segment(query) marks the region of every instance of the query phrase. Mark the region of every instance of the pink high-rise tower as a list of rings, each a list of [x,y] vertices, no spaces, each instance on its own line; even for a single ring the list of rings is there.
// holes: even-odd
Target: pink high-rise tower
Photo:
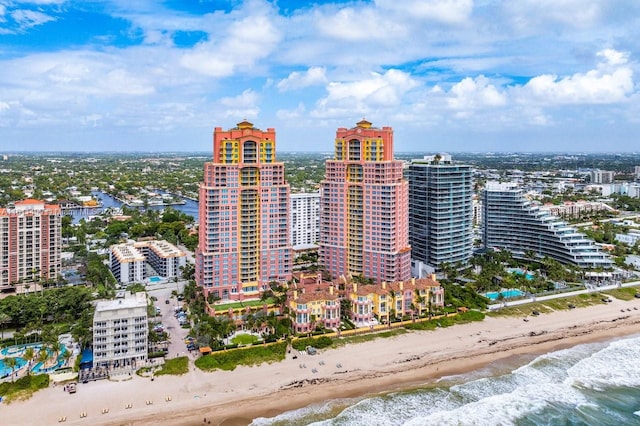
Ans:
[[[199,189],[199,244],[196,254],[196,282],[204,288],[205,296],[211,294],[222,300],[240,300],[259,297],[260,293],[268,288],[270,282],[275,281],[280,283],[291,279],[292,254],[288,236],[290,187],[285,180],[284,163],[276,162],[275,129],[269,128],[265,131],[256,128],[246,120],[226,132],[217,126],[214,131],[213,161],[204,165],[204,180]]]
[[[408,235],[408,182],[404,180],[402,162],[393,159],[393,131],[391,127],[374,128],[369,121],[361,120],[353,129],[339,128],[336,134],[334,159],[326,161],[326,175],[321,184],[320,219],[320,262],[333,278],[348,274],[364,276],[378,282],[391,282],[407,280],[411,277],[410,262],[410,249]]]

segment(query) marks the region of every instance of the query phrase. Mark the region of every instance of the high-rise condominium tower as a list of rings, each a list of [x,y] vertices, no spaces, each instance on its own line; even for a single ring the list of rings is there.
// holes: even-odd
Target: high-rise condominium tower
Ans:
[[[596,246],[594,242],[563,221],[537,206],[524,196],[523,190],[512,184],[496,183],[489,182],[482,193],[483,215],[483,243],[485,249],[505,249],[511,251],[516,256],[521,256],[530,251],[541,258],[547,256],[563,263],[572,263],[583,268],[611,268],[614,262]]]
[[[0,208],[0,289],[7,288],[20,281],[33,282],[42,279],[55,279],[61,271],[61,210],[59,206],[46,204],[42,201],[30,199],[13,203],[6,208]]]
[[[414,276],[423,277],[435,271],[443,263],[467,263],[472,256],[473,246],[473,194],[472,171],[470,166],[453,164],[450,155],[435,155],[412,161],[408,172],[410,201],[409,216],[410,242],[412,249],[412,268]]]
[[[326,175],[321,184],[320,219],[320,242],[319,261],[333,277],[350,274],[363,276],[378,281],[394,282],[409,279],[411,275],[410,264],[411,251],[408,239],[408,183],[403,178],[402,162],[393,159],[393,131],[391,127],[374,128],[369,121],[361,120],[353,129],[339,128],[336,134],[334,159],[326,161]]]
[[[273,128],[262,131],[245,120],[232,129],[225,131],[215,127],[213,161],[204,165],[204,180],[199,189],[199,244],[196,254],[196,280],[204,289],[207,296],[211,294],[223,300],[242,300],[246,298],[256,298],[272,281],[283,282],[291,279],[292,256],[288,233],[290,188],[285,179],[284,164],[276,161],[276,136]]]

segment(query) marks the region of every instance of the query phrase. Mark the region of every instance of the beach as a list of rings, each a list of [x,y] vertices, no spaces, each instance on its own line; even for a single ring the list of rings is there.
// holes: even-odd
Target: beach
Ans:
[[[69,395],[60,387],[52,387],[36,393],[29,400],[0,405],[4,425],[38,425],[58,423],[61,418],[66,418],[65,424],[118,425],[196,425],[204,423],[218,425],[244,425],[259,417],[273,417],[283,412],[334,399],[363,397],[422,385],[443,377],[467,373],[489,365],[520,356],[531,357],[584,343],[608,340],[640,333],[640,299],[625,301],[614,299],[612,303],[527,317],[528,322],[516,317],[488,317],[483,321],[428,331],[419,331],[321,351],[315,356],[292,351],[283,362],[250,367],[239,367],[233,371],[200,372],[197,368],[182,376],[159,376],[153,381],[146,377],[123,375],[120,381],[105,380],[78,385],[77,394]]]

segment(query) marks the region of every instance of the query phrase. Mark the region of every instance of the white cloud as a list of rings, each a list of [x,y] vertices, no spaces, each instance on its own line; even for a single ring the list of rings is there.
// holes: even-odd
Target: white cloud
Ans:
[[[322,34],[331,38],[350,41],[361,41],[394,39],[400,37],[406,37],[408,34],[405,26],[390,19],[383,14],[378,10],[372,8],[366,7],[356,9],[347,7],[340,9],[335,13],[322,14],[318,12],[314,19],[317,28]]]
[[[605,59],[606,64],[614,66],[626,64],[628,62],[629,54],[628,52],[620,52],[613,49],[605,49],[597,53],[597,56]]]
[[[525,103],[531,101],[543,104],[605,104],[625,101],[634,91],[633,72],[630,67],[624,66],[627,62],[628,54],[611,49],[607,49],[596,54],[606,61],[599,64],[597,69],[582,73],[577,73],[561,78],[555,75],[547,74],[534,77],[522,87],[521,96],[521,101]]]
[[[317,107],[312,114],[319,117],[339,115],[349,111],[348,116],[356,112],[362,114],[377,108],[391,108],[400,104],[404,95],[413,88],[420,84],[407,73],[399,70],[391,69],[383,74],[373,73],[367,78],[355,81],[345,82],[330,82],[327,87],[328,95],[317,103]]]
[[[254,11],[248,7],[244,13],[241,9],[242,18],[222,25],[209,33],[210,40],[200,43],[182,57],[180,63],[186,68],[202,74],[214,77],[227,77],[240,70],[246,71],[253,67],[260,60],[269,56],[276,48],[281,39],[281,32],[272,20],[267,11],[260,9]]]
[[[396,0],[375,0],[376,5],[382,9],[387,9],[404,14],[409,19],[416,18],[443,22],[444,23],[455,24],[464,22],[468,20],[473,10],[473,0],[404,0],[400,1]]]
[[[238,117],[247,118],[255,118],[259,115],[260,109],[258,105],[260,96],[254,91],[250,89],[246,89],[239,95],[232,97],[226,97],[222,98],[217,102],[221,105],[225,107],[223,111],[224,117],[238,119]]]
[[[305,73],[297,72],[298,71],[290,73],[288,77],[278,82],[277,87],[282,93],[289,90],[299,89],[307,87],[327,83],[326,70],[324,67],[310,67]]]
[[[506,96],[497,89],[485,76],[481,75],[474,79],[469,76],[453,86],[450,92],[451,96],[448,100],[448,105],[452,108],[458,110],[471,110],[484,107],[493,107],[504,106],[507,102]]]
[[[10,13],[11,17],[16,21],[22,31],[33,27],[41,25],[47,22],[54,21],[57,19],[41,12],[36,11],[26,10],[21,9],[19,10],[15,10]]]

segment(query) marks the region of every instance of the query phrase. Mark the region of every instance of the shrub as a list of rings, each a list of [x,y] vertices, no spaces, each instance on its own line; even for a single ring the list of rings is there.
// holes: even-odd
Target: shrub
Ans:
[[[189,362],[188,357],[184,356],[167,360],[160,370],[155,373],[155,375],[180,375],[188,373],[189,369]]]
[[[230,371],[235,369],[239,365],[258,365],[265,362],[276,362],[285,359],[287,342],[277,343],[277,344],[262,346],[255,346],[245,349],[239,349],[222,352],[218,352],[203,356],[194,362],[198,368],[205,371],[209,371],[218,369]]]

